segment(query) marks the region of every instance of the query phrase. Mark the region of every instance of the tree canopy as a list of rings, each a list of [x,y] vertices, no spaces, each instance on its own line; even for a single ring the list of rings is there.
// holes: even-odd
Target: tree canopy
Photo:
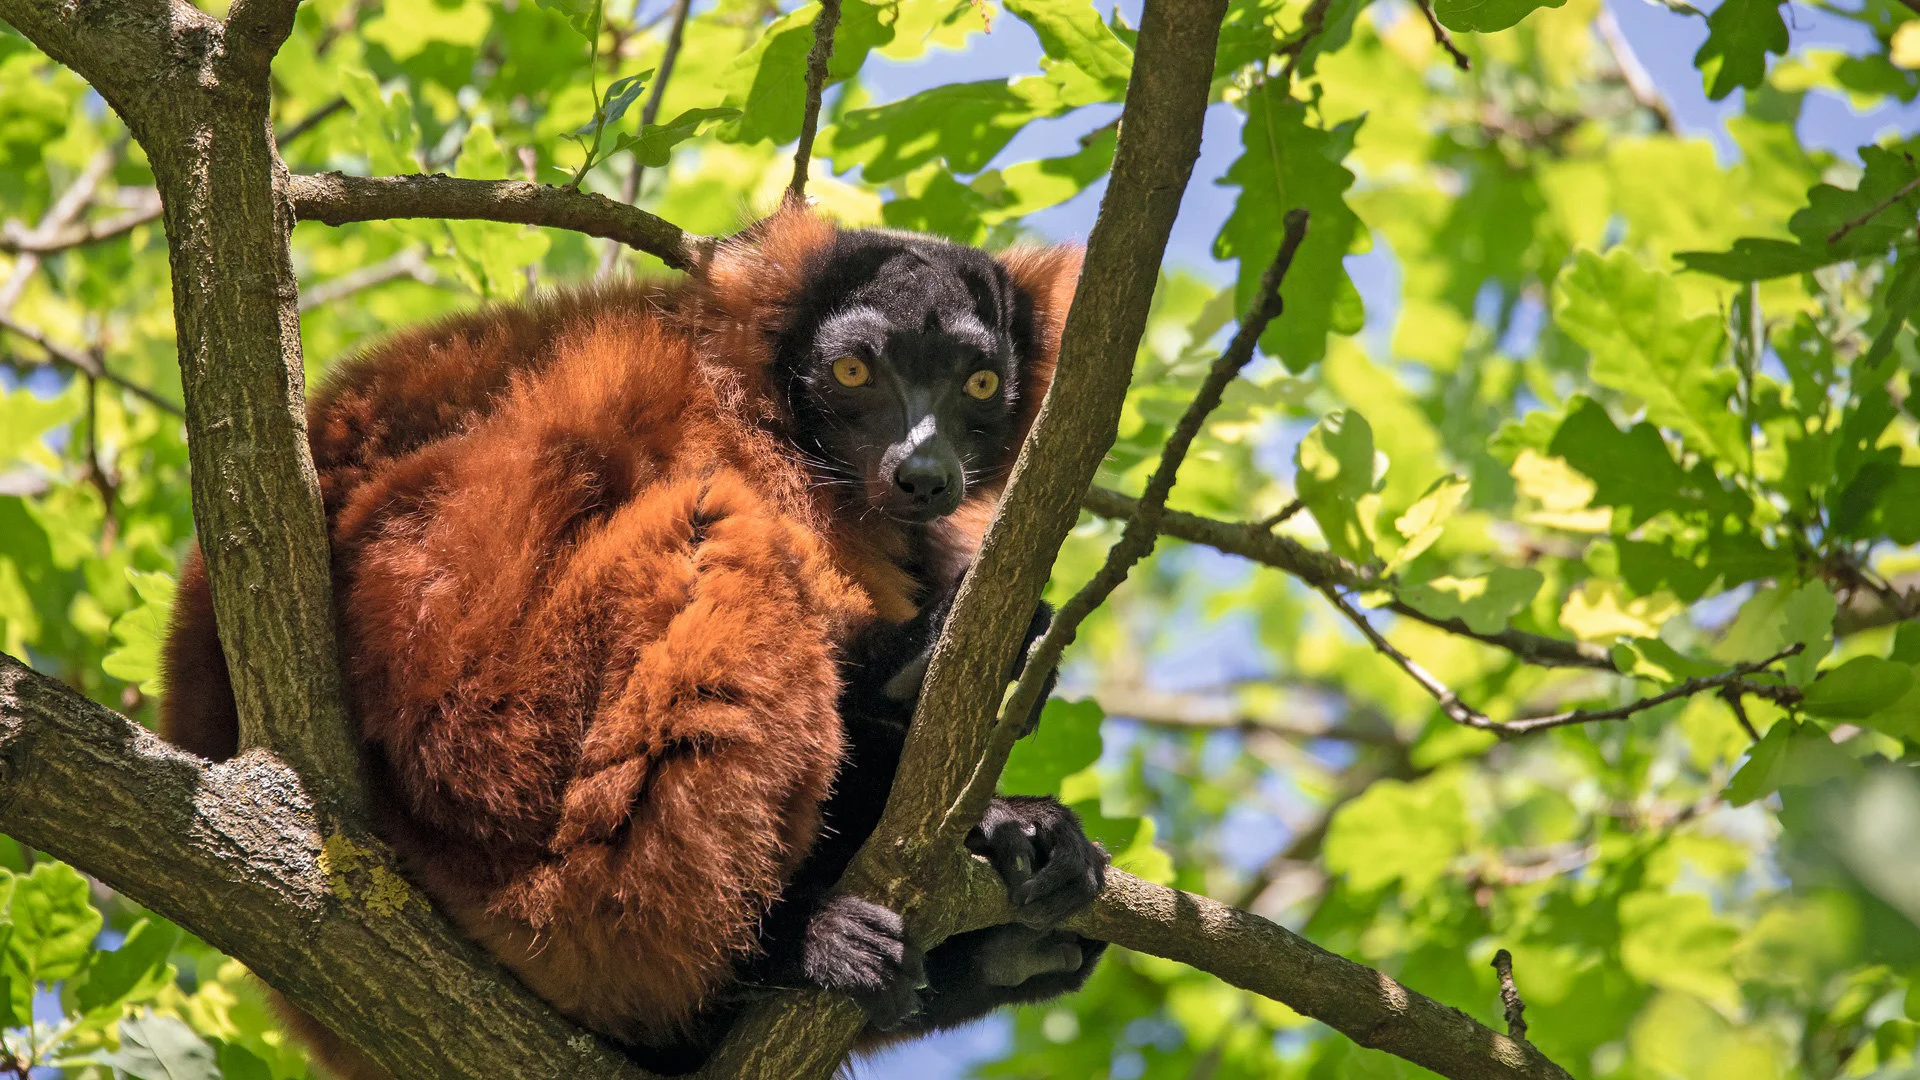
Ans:
[[[1083,457],[1094,483],[1042,464],[1015,487],[985,590],[1044,588],[1066,616],[1039,648],[1065,675],[1035,734],[1013,747],[982,679],[1013,625],[983,594],[953,630],[915,726],[946,721],[1003,792],[1058,794],[1128,873],[1080,926],[1121,941],[1084,992],[998,1020],[967,1054],[978,1077],[1246,1078],[1573,1076],[1598,1080],[1891,1080],[1920,1076],[1920,529],[1920,337],[1920,123],[1849,150],[1806,137],[1810,111],[1838,97],[1861,109],[1920,97],[1920,2],[1668,0],[1658,17],[1698,35],[1694,78],[1724,114],[1717,132],[1687,132],[1601,0],[1227,0],[1215,43],[1207,3],[1101,6],[1082,0],[618,0],[306,0],[198,4],[229,42],[220,76],[245,84],[253,30],[285,35],[261,81],[283,170],[259,177],[291,206],[299,340],[308,384],[365,340],[419,320],[598,276],[671,274],[797,190],[842,223],[922,230],[995,248],[1023,240],[1082,240],[1103,197],[1061,381],[1029,456]],[[0,0],[0,650],[105,707],[151,725],[175,573],[195,534],[251,536],[213,497],[267,458],[237,450],[204,471],[215,415],[288,417],[298,380],[266,402],[225,363],[208,280],[258,292],[273,270],[198,237],[186,215],[243,216],[241,203],[161,204],[191,187],[135,63],[88,42],[168,9],[164,0]],[[53,759],[57,731],[113,767],[112,715],[66,699],[17,665],[0,668],[0,832],[0,908],[0,1074],[293,1080],[308,1070],[238,959],[244,892],[151,831],[188,819],[139,816],[138,792],[250,793],[245,776],[204,771],[149,789]],[[284,885],[378,912],[413,895],[351,828],[354,792],[311,785],[337,749],[330,665],[308,697],[265,679],[257,738],[310,783],[314,875]],[[888,820],[932,850],[966,779],[911,755]],[[805,1030],[837,1059],[821,1004],[784,1000],[757,1031]],[[1175,209],[1193,139],[1201,162],[1186,193],[1231,204],[1206,234]],[[196,879],[167,899],[97,881],[167,870]],[[1797,15],[1849,27],[1848,47],[1807,45]],[[923,916],[942,935],[967,922],[958,899]],[[260,973],[274,983],[332,959],[322,951]],[[256,543],[255,588],[274,589],[268,549]],[[902,889],[875,861],[856,886]]]

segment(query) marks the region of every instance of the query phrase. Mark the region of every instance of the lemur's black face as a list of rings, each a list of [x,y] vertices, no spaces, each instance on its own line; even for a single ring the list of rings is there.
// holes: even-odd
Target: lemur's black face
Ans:
[[[1031,351],[1031,306],[995,260],[976,249],[925,236],[874,231],[840,233],[800,297],[778,352],[799,443],[820,484],[831,485],[848,503],[901,520],[926,522],[954,512],[971,485],[1003,472],[1011,462],[1023,387],[1021,360]]]

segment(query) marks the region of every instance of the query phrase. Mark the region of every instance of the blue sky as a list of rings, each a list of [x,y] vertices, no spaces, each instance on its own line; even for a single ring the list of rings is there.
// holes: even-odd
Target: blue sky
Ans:
[[[1709,101],[1691,59],[1707,35],[1704,19],[1680,16],[1649,0],[1606,0],[1631,45],[1668,102],[1683,132],[1714,140],[1725,159],[1737,154],[1721,125],[1741,107],[1738,93],[1723,102]],[[1215,106],[1207,116],[1200,159],[1184,200],[1169,253],[1169,263],[1223,281],[1231,280],[1232,268],[1211,259],[1211,242],[1231,208],[1233,192],[1211,184],[1238,155],[1239,114],[1228,106]],[[862,72],[869,92],[875,100],[892,100],[938,84],[1034,71],[1042,51],[1031,31],[1014,19],[999,19],[990,35],[976,38],[966,54],[937,54],[916,64],[888,64],[875,58]],[[890,1051],[858,1065],[853,1074],[861,1080],[957,1080],[974,1061],[995,1057],[1005,1046],[1008,1021],[998,1018]],[[1862,115],[1839,96],[1816,93],[1806,102],[1800,128],[1805,143],[1851,156],[1855,148],[1887,134],[1920,132],[1920,105],[1891,104]],[[1067,153],[1080,135],[1110,118],[1116,108],[1097,115],[1092,108],[1065,118],[1031,125],[996,158],[996,165]],[[1786,11],[1794,48],[1833,47],[1861,51],[1871,46],[1872,37],[1855,23],[1794,3]],[[1029,223],[1056,239],[1084,239],[1096,215],[1101,188],[1094,188],[1066,204],[1028,219]],[[1367,298],[1392,297],[1398,278],[1384,247],[1349,261],[1357,284]],[[1138,0],[1123,0],[1121,10],[1137,23]]]

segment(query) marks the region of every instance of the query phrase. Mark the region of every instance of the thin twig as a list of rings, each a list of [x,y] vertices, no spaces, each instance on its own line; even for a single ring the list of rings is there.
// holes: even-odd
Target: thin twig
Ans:
[[[96,222],[79,222],[70,224],[63,229],[47,233],[20,228],[16,222],[8,222],[0,234],[0,253],[43,255],[116,238],[160,217],[163,210],[157,190],[145,189],[139,193],[140,204],[112,217]]]
[[[809,53],[806,80],[806,98],[800,137],[795,150],[793,174],[786,195],[786,202],[797,205],[805,202],[805,190],[824,89],[833,48],[833,40],[841,12],[841,0],[821,0],[821,9],[814,23],[815,40]]]
[[[1742,693],[1737,687],[1730,686],[1721,688],[1720,695],[1729,707],[1739,725],[1754,743],[1761,741],[1761,736],[1751,721],[1745,709]]]
[[[1327,585],[1364,590],[1391,586],[1332,553],[1313,549],[1292,538],[1264,528],[1260,522],[1230,522],[1167,509],[1158,521],[1161,534],[1247,558],[1288,574],[1317,589]],[[1457,636],[1467,637],[1504,650],[1531,664],[1549,667],[1576,667],[1615,672],[1609,651],[1598,646],[1509,629],[1487,633],[1475,630],[1459,618],[1437,618],[1396,599],[1385,605],[1386,609]],[[1096,515],[1114,520],[1128,520],[1136,513],[1139,501],[1120,492],[1094,485],[1082,499],[1083,508]]]
[[[1276,512],[1262,519],[1257,523],[1257,527],[1269,531],[1273,530],[1303,510],[1305,504],[1301,499],[1295,498]]]
[[[85,377],[86,405],[86,479],[100,497],[103,507],[102,529],[99,544],[103,553],[111,550],[119,528],[117,514],[117,483],[103,466],[101,461],[98,410],[98,378],[88,373]],[[103,366],[101,354],[97,348],[91,352],[95,362]]]
[[[24,338],[39,347],[52,362],[88,376],[111,383],[176,417],[183,415],[182,408],[160,397],[150,390],[116,375],[87,352],[57,343],[38,330],[19,323],[4,315],[0,315],[0,330]]]
[[[674,71],[691,8],[691,0],[675,0],[669,12],[672,20],[662,56],[640,116],[640,130],[644,132],[646,127],[656,123],[668,83]],[[636,203],[646,166],[634,152],[629,170],[622,183],[622,201],[630,205]],[[609,277],[618,265],[623,245],[610,239],[604,246],[597,274],[602,279]]]
[[[407,277],[427,285],[438,282],[417,250],[408,250],[387,259],[332,278],[300,291],[299,310],[305,312],[332,303],[369,288]]]
[[[1319,590],[1362,634],[1374,648],[1396,664],[1436,700],[1449,718],[1461,725],[1510,737],[1555,727],[1623,719],[1650,708],[1706,691],[1728,687],[1781,702],[1795,701],[1800,693],[1792,687],[1751,681],[1747,678],[1805,650],[1804,643],[1796,643],[1764,660],[1738,664],[1722,673],[1688,679],[1661,693],[1636,700],[1624,706],[1598,710],[1579,709],[1506,721],[1495,721],[1462,700],[1453,689],[1387,640],[1336,587],[1328,586]]]
[[[1510,1037],[1517,1040],[1525,1040],[1527,1028],[1523,1015],[1525,1007],[1514,980],[1511,954],[1506,948],[1497,950],[1492,960],[1492,965],[1498,976],[1500,992]]]
[[[1611,55],[1622,81],[1637,104],[1654,116],[1660,129],[1669,133],[1678,132],[1678,125],[1671,108],[1623,32],[1611,10],[1603,6],[1595,18],[1595,30]]]
[[[100,184],[108,174],[126,146],[127,137],[123,135],[91,158],[78,176],[55,200],[36,227],[25,237],[31,242],[44,243],[46,239],[64,231],[85,212]],[[39,252],[23,250],[8,279],[0,285],[0,316],[9,312],[18,301],[40,263]]]
[[[1252,358],[1260,336],[1283,307],[1279,291],[1306,232],[1310,215],[1303,209],[1293,209],[1285,216],[1285,234],[1276,256],[1263,275],[1254,303],[1229,345],[1215,361],[1163,448],[1159,461],[1132,516],[1096,574],[1060,608],[1045,634],[1031,648],[1018,682],[1003,706],[1002,717],[1025,717],[1034,708],[1046,677],[1077,633],[1077,626],[1123,582],[1133,565],[1149,554],[1159,537],[1159,523],[1179,469],[1207,416],[1220,404],[1226,388]]]
[[[1430,27],[1435,43],[1450,54],[1455,66],[1462,72],[1471,71],[1471,62],[1469,57],[1456,46],[1447,30],[1439,21],[1434,11],[1431,0],[1419,0],[1419,6]]]
[[[1893,206],[1920,187],[1920,176],[1916,176],[1893,194],[1864,213],[1844,223],[1826,238],[1829,245],[1837,244],[1851,232],[1863,226],[1877,216]]]
[[[1299,30],[1275,50],[1275,54],[1285,57],[1281,71],[1282,82],[1290,82],[1307,46],[1324,31],[1325,21],[1330,10],[1332,0],[1314,0],[1302,15],[1302,22]]]
[[[330,101],[316,109],[291,125],[283,132],[276,134],[276,144],[283,149],[290,144],[348,106],[347,100],[342,96],[337,96]]]

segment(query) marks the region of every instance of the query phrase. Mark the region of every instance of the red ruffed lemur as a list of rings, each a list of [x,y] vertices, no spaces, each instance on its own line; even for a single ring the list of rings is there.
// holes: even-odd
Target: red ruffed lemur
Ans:
[[[694,1069],[757,987],[809,985],[850,994],[868,1011],[870,1044],[970,1020],[1003,1003],[1041,1000],[1079,987],[1104,946],[1052,927],[1099,892],[1107,856],[1054,799],[997,798],[967,842],[1003,875],[1022,923],[959,935],[922,955],[895,912],[830,889],[880,816],[933,641],[1048,384],[1080,259],[1070,247],[987,253],[920,234],[841,229],[811,212],[787,208],[720,246],[683,283],[614,285],[491,308],[397,335],[338,365],[310,404],[310,438],[328,520],[347,689],[383,831],[418,882],[457,923],[549,1002],[660,1072]],[[237,752],[237,718],[199,553],[186,563],[165,655],[164,733],[181,746],[218,761]],[[305,1016],[288,1018],[336,1075],[365,1080],[386,1074]]]

